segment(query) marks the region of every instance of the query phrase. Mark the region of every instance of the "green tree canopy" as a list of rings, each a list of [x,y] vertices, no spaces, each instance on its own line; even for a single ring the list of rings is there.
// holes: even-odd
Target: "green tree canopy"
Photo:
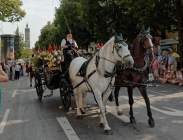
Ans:
[[[55,25],[54,23],[48,22],[46,26],[43,28],[42,27],[41,34],[39,37],[39,40],[36,42],[35,47],[38,48],[48,48],[49,44],[57,44],[58,40],[59,39],[55,38],[57,34],[58,30],[58,29]]]
[[[57,29],[54,39],[56,39],[59,41],[56,43],[60,43],[61,39],[65,37],[67,30],[71,30],[73,34],[75,39],[76,39],[80,46],[86,47],[89,41],[98,41],[100,40],[105,42],[107,40],[116,32],[122,32],[130,42],[136,35],[139,31],[142,25],[146,25],[150,26],[154,34],[159,30],[163,31],[171,29],[170,27],[177,24],[175,2],[175,0],[140,0],[136,1],[132,0],[62,0],[60,6],[56,11],[54,22],[53,22]],[[40,39],[44,36],[44,34],[41,34]],[[39,45],[43,46],[40,41]],[[49,40],[50,44],[53,41]]]
[[[21,51],[21,58],[30,58],[31,57],[33,53],[32,49],[27,48],[23,48]]]
[[[19,21],[21,19],[25,16],[25,11],[21,8],[22,4],[22,1],[20,0],[0,0],[0,20],[3,21],[13,22],[14,21]]]
[[[23,50],[26,46],[24,41],[23,34],[22,35],[19,31],[19,29],[18,26],[15,32],[15,53],[16,59],[17,59],[22,57],[22,52]]]

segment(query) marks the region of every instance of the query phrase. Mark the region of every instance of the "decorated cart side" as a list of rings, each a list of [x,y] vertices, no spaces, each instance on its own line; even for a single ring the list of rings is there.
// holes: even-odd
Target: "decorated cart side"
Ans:
[[[64,73],[62,69],[63,61],[63,51],[59,50],[56,50],[52,52],[48,52],[44,51],[40,53],[41,54],[35,56],[33,60],[33,64],[35,68],[35,86],[38,98],[41,103],[43,95],[43,94],[46,89],[48,89],[52,91],[56,89],[59,89],[60,91],[60,97],[64,108],[67,112],[71,104],[71,94],[72,89],[65,77],[66,74]]]

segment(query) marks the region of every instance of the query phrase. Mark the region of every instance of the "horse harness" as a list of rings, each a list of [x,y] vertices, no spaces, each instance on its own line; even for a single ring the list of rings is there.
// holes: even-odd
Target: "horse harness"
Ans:
[[[102,59],[112,63],[116,63],[104,57],[100,57],[99,54],[99,50],[98,52],[97,50],[96,55],[95,61],[96,69],[91,72],[90,74],[86,75],[86,73],[88,65],[92,59],[91,57],[88,61],[87,61],[83,63],[77,75],[78,76],[84,77],[83,78],[83,80],[74,87],[72,88],[74,89],[78,87],[84,83],[86,82],[93,94],[95,100],[97,104],[98,104],[98,103],[95,96],[94,92],[91,85],[89,84],[88,79],[97,72],[102,75],[101,73],[98,69],[98,65],[101,58]],[[102,96],[103,98],[104,93],[108,91],[107,90],[110,88],[108,87],[112,87],[112,80],[116,73],[116,69],[114,68],[113,72],[111,73],[107,71],[105,71],[105,73],[103,75],[105,78],[111,78],[109,83],[106,89],[103,91]]]

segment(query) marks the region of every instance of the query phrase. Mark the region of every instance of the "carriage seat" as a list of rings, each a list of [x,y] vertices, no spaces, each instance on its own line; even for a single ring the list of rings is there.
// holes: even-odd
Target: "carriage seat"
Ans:
[[[77,74],[78,76],[85,77],[86,75],[87,67],[90,61],[90,59],[86,61],[82,64],[82,65],[78,73]]]

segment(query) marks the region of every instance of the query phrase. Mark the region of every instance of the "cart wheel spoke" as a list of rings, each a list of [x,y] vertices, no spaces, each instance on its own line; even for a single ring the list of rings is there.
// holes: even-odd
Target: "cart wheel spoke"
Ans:
[[[71,98],[70,89],[71,91],[70,86],[66,80],[62,79],[60,83],[60,95],[63,106],[65,110],[65,111],[69,111],[69,109],[71,105]]]

